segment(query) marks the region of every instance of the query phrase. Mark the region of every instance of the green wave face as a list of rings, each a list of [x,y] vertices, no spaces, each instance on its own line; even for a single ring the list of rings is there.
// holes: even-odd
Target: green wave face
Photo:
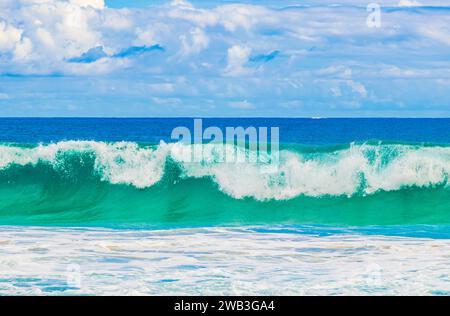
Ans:
[[[161,227],[262,224],[318,224],[351,225],[426,224],[450,224],[450,194],[448,180],[450,165],[450,147],[399,145],[354,145],[336,148],[284,148],[280,155],[280,163],[275,168],[269,163],[225,163],[214,161],[214,154],[197,163],[188,163],[179,157],[183,151],[179,144],[161,144],[157,146],[144,146],[131,143],[64,142],[56,144],[26,147],[9,145],[0,146],[0,224],[14,225],[114,226]]]

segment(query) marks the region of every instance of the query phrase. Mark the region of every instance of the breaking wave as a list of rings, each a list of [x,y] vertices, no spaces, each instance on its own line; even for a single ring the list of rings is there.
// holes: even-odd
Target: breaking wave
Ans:
[[[141,189],[153,186],[162,180],[167,167],[167,161],[171,160],[181,171],[180,177],[209,178],[215,182],[220,190],[234,198],[239,199],[249,197],[259,200],[278,200],[291,199],[301,195],[313,197],[364,194],[372,194],[378,191],[393,191],[408,187],[419,187],[448,186],[450,170],[450,147],[385,144],[370,145],[366,144],[351,144],[345,148],[327,150],[301,149],[281,149],[278,160],[274,161],[268,153],[258,153],[236,146],[212,144],[198,145],[187,145],[179,143],[152,145],[141,145],[131,142],[108,143],[92,141],[65,141],[59,143],[26,147],[11,145],[0,145],[0,172],[19,166],[50,166],[57,172],[78,174],[73,164],[74,159],[79,161],[80,167],[92,161],[92,174],[112,184],[126,184]],[[220,154],[223,150],[227,153],[240,150],[247,158],[242,162],[226,162]],[[192,162],[191,155],[196,150],[202,150],[203,154],[198,162]]]
[[[406,144],[354,144],[325,147],[309,147],[298,145],[282,145],[278,160],[266,153],[253,151],[237,146],[212,144],[200,145],[187,145],[179,143],[141,144],[130,142],[64,141],[59,143],[26,145],[0,144],[0,224],[45,225],[49,224],[82,225],[138,224],[195,226],[200,225],[279,223],[299,223],[361,225],[450,222],[449,176],[450,172],[450,147]],[[246,158],[243,162],[223,162],[223,153],[240,155]],[[192,162],[191,154],[202,150],[200,161]]]

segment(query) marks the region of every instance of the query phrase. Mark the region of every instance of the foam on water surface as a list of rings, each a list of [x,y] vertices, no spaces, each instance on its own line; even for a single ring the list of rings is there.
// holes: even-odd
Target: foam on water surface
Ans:
[[[314,231],[294,233],[281,227],[267,231],[262,228],[206,228],[165,230],[161,231],[22,227],[3,227],[0,231],[0,294],[22,294],[41,295],[45,294],[148,295],[244,295],[311,295],[324,294],[335,295],[404,294],[409,295],[422,294],[426,295],[450,293],[449,239],[436,239],[365,235],[349,231],[330,234],[318,234]]]

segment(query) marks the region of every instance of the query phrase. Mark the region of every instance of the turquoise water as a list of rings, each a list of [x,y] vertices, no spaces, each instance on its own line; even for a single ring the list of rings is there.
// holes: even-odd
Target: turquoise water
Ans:
[[[241,145],[193,144],[177,143],[170,139],[172,128],[179,126],[192,127],[193,119],[0,119],[0,284],[0,294],[55,295],[63,294],[207,295],[287,295],[402,294],[445,295],[450,292],[450,274],[447,255],[450,249],[450,119],[206,119],[203,126],[279,127],[281,144],[278,158]],[[223,162],[218,154],[222,152],[242,154],[243,161]],[[190,152],[202,151],[201,160],[192,163]]]
[[[205,146],[202,161],[198,163],[186,162],[184,151],[189,145],[173,144],[146,145],[132,142],[64,141],[56,143],[35,145],[5,144],[0,146],[0,225],[36,225],[130,227],[155,228],[231,225],[282,224],[321,224],[345,226],[384,225],[450,224],[450,200],[448,175],[450,171],[450,147],[439,145],[419,145],[371,143],[319,147],[288,145],[281,146],[279,162],[262,161],[229,163],[218,161],[212,152],[219,145],[210,145],[209,151]],[[247,149],[237,148],[249,155],[253,153]]]
[[[450,161],[450,119],[278,119],[274,118],[224,119],[204,119],[203,127],[216,126],[224,130],[228,126],[278,127],[280,131],[280,159],[275,161],[247,147],[229,145],[224,150],[241,152],[247,159],[242,162],[224,162],[217,158],[217,151],[224,149],[216,144],[206,144],[202,149],[203,155],[198,163],[191,163],[185,150],[198,150],[170,140],[171,131],[179,125],[193,129],[193,119],[0,119],[0,225],[39,225],[153,228],[226,226],[278,224],[289,225],[312,224],[338,226],[403,225],[450,225],[450,202],[449,187]]]

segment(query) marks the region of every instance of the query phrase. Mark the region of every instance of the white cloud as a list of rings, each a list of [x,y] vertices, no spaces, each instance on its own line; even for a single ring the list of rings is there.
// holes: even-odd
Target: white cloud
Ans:
[[[101,43],[101,36],[95,24],[99,19],[99,13],[97,9],[104,7],[103,1],[40,1],[32,0],[18,7],[14,6],[7,11],[0,11],[0,19],[6,20],[10,24],[15,22],[16,26],[3,27],[3,33],[8,32],[9,43],[1,45],[2,50],[11,53],[13,63],[17,62],[19,67],[22,71],[43,72],[59,70],[65,59],[76,55]],[[31,63],[22,68],[25,62]],[[38,69],[43,67],[52,69]],[[0,35],[0,39],[6,37]],[[23,29],[18,30],[19,26]]]
[[[0,52],[3,51],[7,51],[13,49],[15,46],[20,40],[23,32],[21,29],[17,28],[14,26],[9,24],[4,21],[0,21]]]
[[[352,90],[353,91],[357,93],[362,97],[364,98],[367,97],[368,93],[365,86],[361,83],[357,82],[353,80],[350,80],[346,81],[347,84]]]
[[[208,47],[209,43],[209,39],[201,28],[194,28],[190,33],[190,39],[184,34],[180,36],[181,44],[180,56],[187,56],[193,54],[197,54]]]
[[[241,109],[245,110],[254,109],[255,107],[253,104],[246,100],[242,100],[244,101],[229,102],[228,105],[229,107],[237,109]]]
[[[277,15],[273,12],[262,6],[245,5],[233,4],[225,5],[217,8],[215,12],[217,19],[228,31],[233,32],[240,28],[249,31],[254,27],[259,24],[266,24],[275,23],[279,22]]]
[[[124,9],[122,10],[106,10],[102,11],[103,16],[102,17],[102,27],[105,28],[105,32],[108,29],[116,31],[124,31],[128,30],[133,29],[134,25],[133,16],[129,10]]]
[[[16,62],[25,62],[30,59],[32,58],[32,52],[33,46],[32,42],[29,38],[25,37],[15,45],[13,57],[13,61]]]
[[[233,4],[219,5],[215,7],[195,7],[187,1],[174,1],[169,5],[156,6],[146,9],[106,9],[104,0],[1,0],[0,21],[0,50],[4,56],[0,63],[0,70],[16,73],[72,73],[73,65],[68,65],[67,60],[77,57],[95,47],[101,47],[110,56],[134,46],[150,46],[158,44],[166,48],[165,58],[157,61],[161,71],[186,71],[186,66],[195,71],[203,70],[215,74],[224,74],[228,76],[255,75],[268,71],[270,66],[259,67],[248,63],[251,54],[266,54],[271,51],[280,51],[290,59],[291,66],[286,66],[284,71],[292,71],[292,63],[315,53],[314,49],[335,48],[337,53],[357,45],[361,56],[382,52],[397,45],[403,45],[410,50],[410,45],[421,47],[437,42],[446,45],[450,43],[448,28],[450,18],[438,12],[432,12],[427,15],[412,15],[405,10],[383,13],[383,31],[377,32],[365,26],[358,17],[366,11],[344,6],[339,10],[325,5],[301,8],[287,8],[279,10],[261,5]],[[323,76],[333,76],[333,71],[339,72],[342,78],[346,77],[345,68],[328,69]],[[93,62],[89,67],[82,67],[94,72],[97,64],[103,74],[106,63]],[[416,1],[401,0],[400,5],[414,5]],[[186,65],[177,64],[177,70],[172,64],[174,57]],[[392,43],[396,37],[408,39],[402,42]],[[143,65],[141,60],[138,69],[157,66]],[[200,60],[196,55],[208,51]],[[129,62],[121,65],[129,67],[133,57]],[[112,66],[111,71],[121,68]],[[224,57],[228,65],[223,66]]]
[[[421,6],[422,4],[420,2],[412,0],[400,0],[398,6],[407,7],[417,6]]]
[[[192,9],[194,9],[193,8],[192,4],[185,0],[173,0],[170,4],[170,6],[177,7]]]
[[[105,7],[104,1],[48,0],[0,0],[0,74],[51,74],[90,76],[109,74],[124,84],[123,94],[137,96],[154,104],[176,105],[188,99],[195,103],[201,98],[221,98],[219,104],[238,109],[261,109],[261,103],[283,106],[287,109],[310,110],[312,100],[321,106],[340,108],[338,104],[349,105],[366,97],[364,104],[384,96],[388,86],[392,103],[408,102],[398,99],[399,91],[423,89],[431,81],[450,79],[448,57],[450,16],[443,10],[434,10],[427,8],[409,9],[416,1],[381,0],[380,5],[402,5],[403,9],[383,11],[382,29],[369,29],[365,23],[366,10],[364,6],[350,6],[358,0],[340,0],[340,7],[328,6],[332,1],[322,0],[314,6],[280,8],[280,2],[270,1],[260,5],[237,4],[193,5],[186,1],[179,1],[137,9],[117,9]],[[139,89],[133,84],[137,80],[144,81]],[[279,51],[275,58],[263,58]],[[413,79],[425,79],[415,86]],[[439,0],[433,0],[427,3],[437,4]]]
[[[224,71],[224,74],[230,76],[239,76],[249,74],[250,70],[244,67],[248,60],[252,50],[248,47],[235,45],[228,49],[227,54],[227,65]]]
[[[81,7],[86,7],[90,6],[94,8],[101,9],[105,8],[105,4],[104,0],[70,0],[70,3],[77,5]]]

